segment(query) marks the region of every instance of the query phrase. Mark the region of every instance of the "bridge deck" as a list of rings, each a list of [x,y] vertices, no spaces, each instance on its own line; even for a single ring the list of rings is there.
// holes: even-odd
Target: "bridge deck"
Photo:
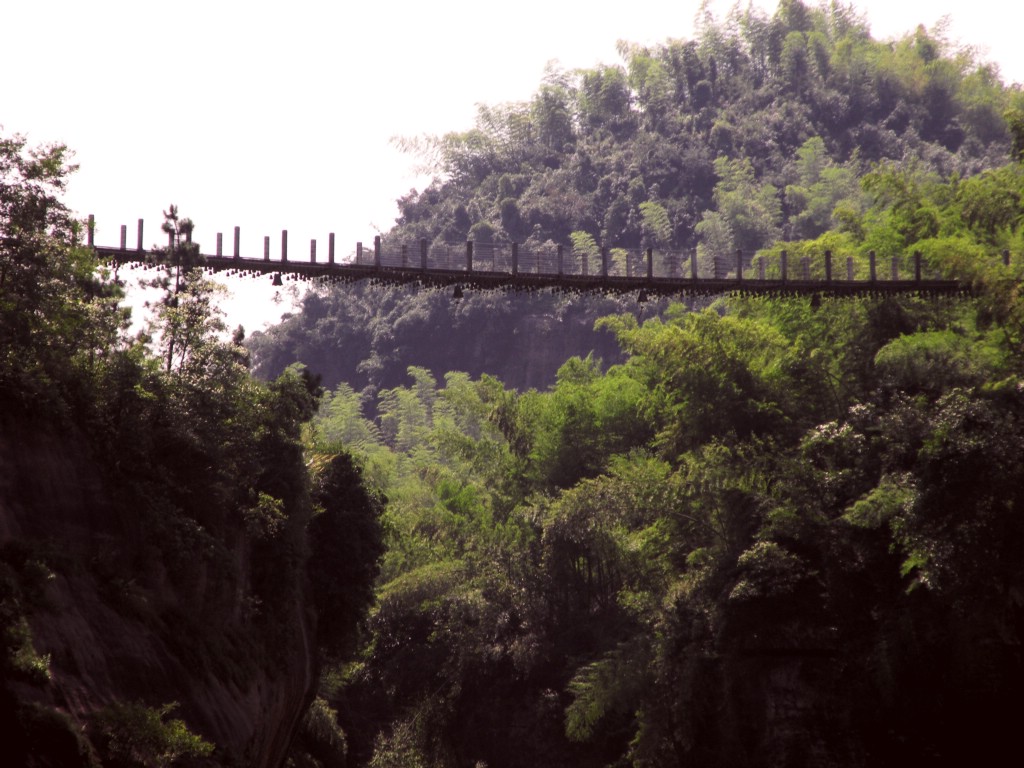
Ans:
[[[640,258],[634,266],[603,263],[595,275],[577,255],[561,258],[561,265],[533,256],[501,264],[494,256],[485,263],[468,258],[459,265],[430,263],[413,267],[405,257],[401,261],[377,251],[356,261],[338,262],[277,260],[218,255],[202,255],[201,266],[208,271],[251,276],[293,274],[304,280],[343,282],[369,280],[392,285],[412,284],[428,287],[457,286],[482,290],[502,290],[550,288],[572,292],[643,293],[650,295],[717,294],[729,292],[846,295],[873,293],[903,293],[946,294],[963,292],[967,289],[958,282],[923,274],[918,262],[912,279],[900,278],[898,264],[881,277],[872,265],[864,277],[856,277],[865,270],[849,261],[841,279],[828,268],[826,276],[813,276],[823,270],[804,261],[795,278],[784,265],[771,267],[764,262],[738,261],[739,268],[728,272],[715,263],[714,274],[702,274],[695,267],[684,277],[677,263],[656,270],[649,251],[647,264]],[[115,265],[155,264],[159,251],[95,246],[98,257]]]

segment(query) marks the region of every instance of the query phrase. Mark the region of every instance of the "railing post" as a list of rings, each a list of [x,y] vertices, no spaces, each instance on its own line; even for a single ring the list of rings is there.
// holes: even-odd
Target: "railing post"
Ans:
[[[216,236],[216,254],[218,258],[223,257],[223,233],[218,232]]]
[[[310,263],[316,263],[316,254],[317,250],[316,243],[316,239],[311,239],[310,244]]]
[[[234,244],[233,242],[234,250],[234,258],[240,258],[240,227],[235,225],[234,230]]]
[[[511,259],[512,263],[511,265],[512,275],[514,276],[518,274],[518,260],[519,256],[518,251],[518,242],[511,242]]]
[[[648,280],[653,279],[653,248],[646,248],[646,256],[647,276]]]
[[[381,266],[382,251],[381,244],[381,237],[377,234],[374,238],[374,267],[379,269]]]
[[[281,239],[281,262],[287,262],[288,258],[287,245],[287,230],[282,230]]]
[[[126,236],[127,229],[126,225],[121,225],[120,232],[120,250],[125,251],[126,249]]]
[[[362,242],[357,241],[356,246],[356,264],[361,266],[363,251],[363,246]]]
[[[473,256],[474,244],[472,240],[467,240],[466,245],[466,272],[473,272]]]
[[[891,279],[896,282],[899,278],[899,261],[897,256],[893,256],[891,259]]]
[[[781,250],[780,255],[780,260],[781,282],[786,284],[788,277],[788,254],[786,250]]]
[[[421,238],[420,243],[420,254],[421,270],[425,272],[428,267],[428,246],[426,238]]]
[[[608,275],[608,248],[602,248],[601,251],[602,269],[601,276],[605,279]]]
[[[95,218],[93,214],[89,214],[88,218],[87,235],[87,243],[90,248],[94,247],[95,223]]]
[[[270,258],[270,237],[265,235],[264,240],[264,260],[269,262]]]
[[[560,243],[557,247],[557,274],[561,277],[563,274],[564,269],[563,256],[563,247]]]
[[[914,279],[916,283],[920,283],[922,279],[922,255],[920,251],[915,251],[913,255],[914,259]]]
[[[876,253],[874,250],[870,250],[868,254],[869,258],[869,278],[870,282],[874,283],[877,277],[876,272]]]
[[[743,277],[743,251],[740,249],[736,249],[736,267],[737,281],[742,283]]]
[[[829,250],[825,250],[824,257],[825,255],[825,277],[826,283],[832,283],[832,252]]]
[[[697,253],[696,250],[691,250],[689,255],[691,278],[693,281],[697,281],[699,276],[698,271]]]
[[[333,266],[335,262],[335,233],[329,233],[328,252],[328,263]]]
[[[137,250],[141,252],[145,249],[143,244],[144,240],[143,235],[143,219],[139,218],[137,224]]]

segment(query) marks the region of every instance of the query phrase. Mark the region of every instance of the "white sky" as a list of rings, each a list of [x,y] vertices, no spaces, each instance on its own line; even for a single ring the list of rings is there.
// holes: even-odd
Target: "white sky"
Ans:
[[[289,231],[289,258],[309,258],[309,240],[316,237],[319,257],[326,258],[328,232],[336,232],[339,258],[393,225],[396,198],[422,183],[412,172],[415,160],[391,147],[389,137],[440,133],[472,127],[476,104],[528,100],[539,85],[546,63],[555,58],[564,69],[619,63],[616,40],[653,44],[671,38],[691,39],[699,0],[518,0],[494,4],[471,0],[392,0],[353,2],[197,0],[0,0],[0,127],[4,134],[23,133],[31,143],[63,142],[73,149],[80,168],[70,183],[66,203],[81,216],[96,214],[98,244],[117,245],[121,224],[127,224],[129,247],[135,244],[137,218],[145,218],[145,245],[159,244],[162,211],[172,202],[197,223],[196,238],[205,252],[213,252],[218,230],[230,254],[233,228],[240,225],[242,255],[262,256],[263,235],[270,235],[273,259],[279,255],[282,228]],[[1003,0],[852,0],[877,39],[888,39],[949,16],[951,39],[982,50],[982,58],[998,65],[1006,82],[1024,82],[1024,47],[1019,43],[1024,10]],[[280,312],[263,299],[272,289],[261,288],[228,305],[230,321],[255,330]],[[720,20],[733,2],[712,0]],[[754,4],[774,12],[776,0],[755,0]]]

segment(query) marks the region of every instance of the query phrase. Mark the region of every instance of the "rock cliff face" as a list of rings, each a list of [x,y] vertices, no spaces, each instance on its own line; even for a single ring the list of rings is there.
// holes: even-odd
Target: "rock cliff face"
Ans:
[[[28,621],[31,645],[43,671],[34,677],[6,675],[3,707],[49,713],[75,735],[80,765],[96,760],[95,714],[117,702],[140,702],[153,708],[177,701],[174,713],[192,731],[215,745],[212,762],[261,768],[280,765],[315,684],[314,617],[298,575],[280,574],[292,599],[269,605],[255,599],[249,585],[256,547],[239,522],[218,532],[216,544],[224,564],[215,570],[197,551],[190,565],[168,563],[166,555],[148,545],[140,522],[113,503],[121,489],[101,480],[100,462],[74,436],[18,423],[0,414],[0,551],[8,555],[15,549],[50,571],[35,603],[6,599],[2,630],[9,636],[20,611]],[[28,765],[67,764],[66,740],[34,739],[26,735]]]

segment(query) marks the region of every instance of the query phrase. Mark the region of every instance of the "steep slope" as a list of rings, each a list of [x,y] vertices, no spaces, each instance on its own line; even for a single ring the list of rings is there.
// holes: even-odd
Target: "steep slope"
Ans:
[[[87,738],[80,745],[81,764],[86,765],[101,735],[95,715],[115,703],[139,701],[153,708],[177,701],[181,706],[175,713],[190,729],[214,744],[217,762],[263,767],[280,765],[315,684],[314,620],[298,571],[281,574],[293,599],[276,605],[264,601],[257,616],[251,590],[254,544],[239,524],[226,526],[220,533],[220,557],[229,560],[220,567],[196,551],[154,548],[143,516],[127,515],[115,499],[126,490],[103,480],[106,473],[79,435],[38,423],[23,423],[7,414],[0,418],[0,548],[6,561],[35,562],[50,572],[34,603],[26,605],[31,647],[43,670],[36,676],[12,674],[9,688],[20,701],[9,714],[38,721],[44,711],[65,713],[68,732]],[[21,746],[33,764],[65,764],[66,755],[53,755],[61,740],[34,740],[31,726]]]

